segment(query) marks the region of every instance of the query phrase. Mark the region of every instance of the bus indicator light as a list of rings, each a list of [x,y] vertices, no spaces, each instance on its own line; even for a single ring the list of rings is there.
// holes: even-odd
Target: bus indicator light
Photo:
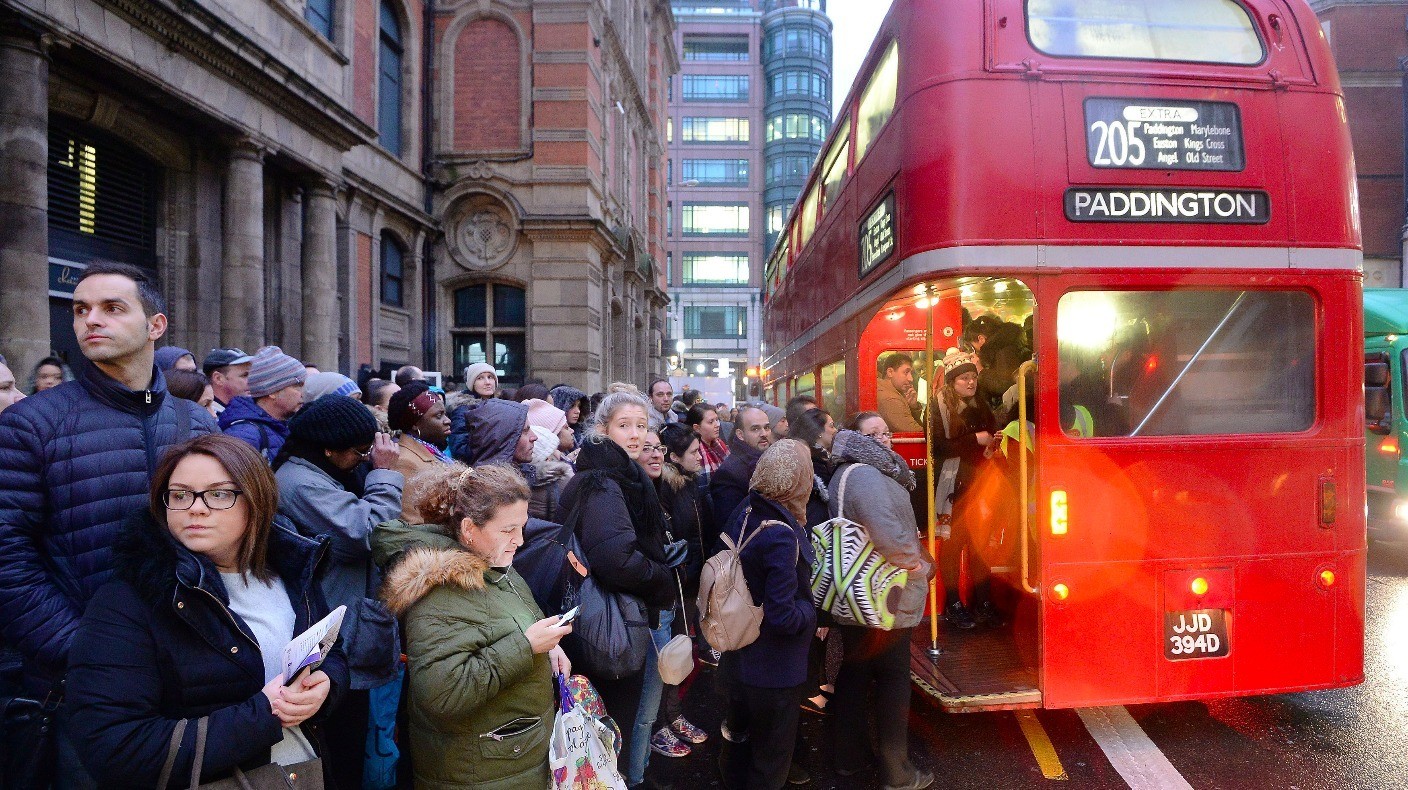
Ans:
[[[1397,456],[1401,450],[1395,437],[1387,437],[1380,445],[1378,449],[1381,454],[1393,456]]]
[[[1068,586],[1063,583],[1057,583],[1051,588],[1053,596],[1059,601],[1065,601],[1069,596],[1070,592]]]
[[[1320,572],[1318,576],[1318,581],[1323,588],[1328,589],[1334,585],[1336,578],[1334,572],[1328,568]]]
[[[1058,536],[1068,534],[1068,501],[1067,494],[1064,490],[1056,489],[1051,492],[1050,499],[1050,524],[1052,534]]]
[[[1206,579],[1201,577],[1193,579],[1190,588],[1194,595],[1201,596],[1205,595],[1208,591],[1209,585]]]

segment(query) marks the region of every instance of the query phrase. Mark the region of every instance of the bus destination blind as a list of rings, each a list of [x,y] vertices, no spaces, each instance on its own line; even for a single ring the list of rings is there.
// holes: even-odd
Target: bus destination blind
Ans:
[[[1242,171],[1245,166],[1245,154],[1239,110],[1233,103],[1149,99],[1089,98],[1084,104],[1088,162],[1096,168],[1208,171]]]

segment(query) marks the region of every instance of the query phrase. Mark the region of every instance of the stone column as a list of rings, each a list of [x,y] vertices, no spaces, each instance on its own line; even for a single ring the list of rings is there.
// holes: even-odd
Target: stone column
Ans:
[[[319,179],[306,187],[304,235],[302,247],[302,303],[303,361],[329,371],[336,370],[338,361],[337,273],[336,250],[336,201],[332,185],[325,180]]]
[[[48,82],[49,70],[47,46],[39,33],[0,18],[0,230],[0,325],[0,348],[16,377],[22,381],[35,364],[50,352],[48,278],[47,189]]]
[[[264,282],[264,209],[263,148],[249,139],[242,139],[232,147],[226,175],[223,208],[224,249],[222,275],[221,345],[239,347],[250,353],[265,343]]]

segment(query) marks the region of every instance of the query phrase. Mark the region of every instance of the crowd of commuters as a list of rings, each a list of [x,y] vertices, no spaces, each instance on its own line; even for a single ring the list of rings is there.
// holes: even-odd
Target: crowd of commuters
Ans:
[[[185,787],[197,762],[205,782],[264,765],[298,766],[321,758],[326,787],[537,788],[549,786],[548,740],[557,703],[554,675],[585,671],[622,734],[617,764],[629,787],[664,786],[650,758],[683,758],[715,738],[726,787],[772,789],[809,780],[798,759],[800,713],[808,709],[854,725],[875,718],[873,738],[852,726],[833,727],[831,750],[840,775],[876,770],[887,788],[924,788],[934,780],[908,758],[909,644],[937,564],[921,541],[911,500],[916,478],[891,445],[891,433],[932,421],[938,459],[956,459],[960,491],[999,433],[980,372],[997,367],[958,350],[945,357],[938,409],[916,408],[913,359],[901,354],[883,362],[881,411],[857,414],[845,430],[810,397],[772,404],[712,405],[662,379],[599,393],[533,382],[506,392],[492,365],[471,364],[447,393],[412,366],[363,383],[306,365],[276,347],[214,349],[200,359],[186,348],[157,347],[168,326],[162,301],[141,271],[112,263],[87,268],[74,291],[74,328],[82,357],[40,362],[28,397],[0,357],[0,627],[7,658],[4,697],[32,701],[46,725],[53,760],[27,766],[34,787]],[[590,574],[604,590],[640,601],[656,649],[684,633],[724,689],[720,731],[711,733],[685,717],[686,703],[703,685],[664,683],[652,649],[641,667],[614,677],[586,672],[559,593],[573,575]],[[811,603],[812,527],[837,516],[864,524],[881,555],[910,572],[892,630],[833,623]],[[740,545],[742,570],[762,612],[761,635],[751,645],[721,654],[700,637],[696,602],[704,562],[723,546],[722,534]],[[279,657],[293,637],[337,607],[346,607],[337,645],[316,670],[286,679]],[[956,597],[957,557],[973,541],[957,529],[939,559],[953,627],[1000,620],[979,577],[971,614]],[[518,555],[543,557],[541,541],[564,545],[545,594],[514,567]]]

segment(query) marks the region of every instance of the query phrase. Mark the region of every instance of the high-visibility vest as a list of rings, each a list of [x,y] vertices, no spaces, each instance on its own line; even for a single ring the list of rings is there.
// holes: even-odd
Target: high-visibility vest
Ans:
[[[1072,434],[1080,438],[1091,438],[1095,436],[1095,430],[1093,418],[1090,411],[1086,407],[1079,405],[1074,406],[1075,413],[1075,419],[1073,424],[1066,432]]]
[[[1019,441],[1021,436],[1019,421],[1013,420],[1002,430],[999,448],[1004,457],[1010,457],[1008,449],[1009,440]],[[1035,453],[1034,439],[1030,424],[1023,445],[1029,453]]]

